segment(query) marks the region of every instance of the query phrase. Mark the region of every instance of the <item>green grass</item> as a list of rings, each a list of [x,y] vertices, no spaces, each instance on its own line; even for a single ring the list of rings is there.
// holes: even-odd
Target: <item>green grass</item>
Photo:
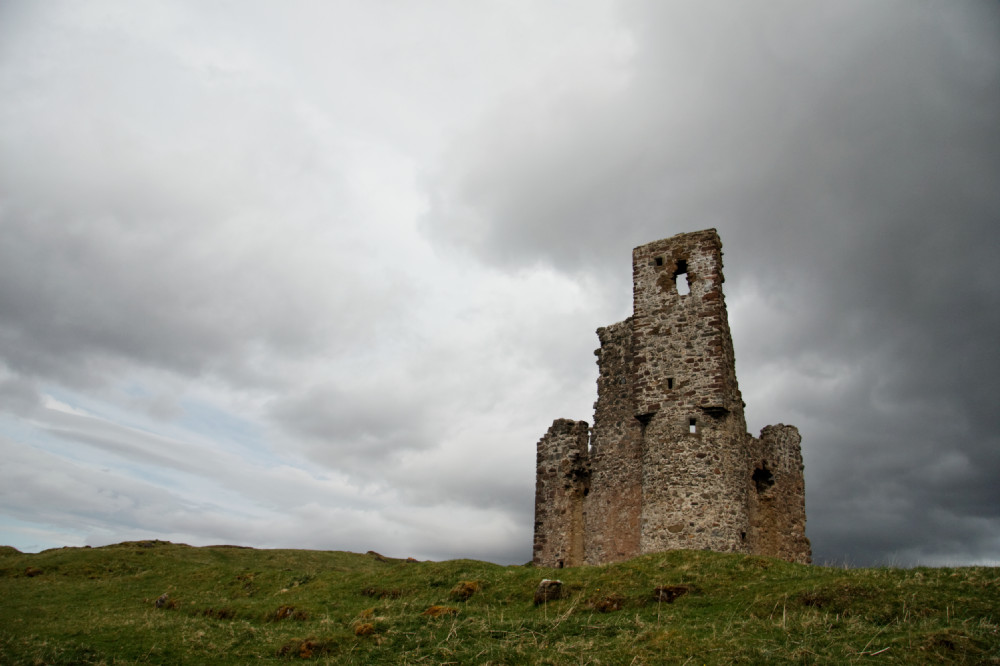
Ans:
[[[31,555],[0,547],[0,664],[248,663],[255,661],[311,661],[335,664],[454,664],[861,663],[1000,663],[1000,570],[993,568],[838,569],[797,565],[760,557],[687,551],[648,555],[615,565],[556,570],[468,561],[416,562],[339,552],[212,547],[196,548],[163,542],[135,542],[100,548],[64,548]],[[562,579],[564,598],[535,607],[531,599],[542,578]],[[654,597],[659,586],[684,586],[688,591],[669,604]]]

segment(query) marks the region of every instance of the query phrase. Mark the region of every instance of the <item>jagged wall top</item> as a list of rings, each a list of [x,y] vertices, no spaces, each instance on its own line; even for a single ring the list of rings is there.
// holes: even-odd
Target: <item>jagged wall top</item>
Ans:
[[[742,404],[735,373],[735,364],[722,286],[723,281],[721,241],[715,229],[680,234],[635,248],[633,252],[633,324],[637,364],[636,409],[638,415],[655,413],[665,405],[742,414]]]

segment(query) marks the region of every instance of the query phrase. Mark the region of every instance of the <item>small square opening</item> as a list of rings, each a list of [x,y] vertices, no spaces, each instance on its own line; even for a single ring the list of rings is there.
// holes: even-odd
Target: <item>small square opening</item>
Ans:
[[[655,266],[663,266],[664,262],[663,257],[656,257],[654,260]]]

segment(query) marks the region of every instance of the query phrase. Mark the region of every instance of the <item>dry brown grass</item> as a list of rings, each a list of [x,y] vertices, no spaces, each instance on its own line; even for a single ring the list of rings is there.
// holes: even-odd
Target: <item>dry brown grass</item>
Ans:
[[[622,610],[626,600],[622,595],[614,593],[604,595],[592,598],[588,601],[587,605],[597,611],[603,613],[618,611]]]
[[[282,605],[266,617],[268,621],[276,622],[285,620],[304,621],[309,619],[308,613],[291,605]]]
[[[222,620],[230,620],[235,618],[236,613],[232,608],[224,607],[218,608],[207,608],[201,613],[205,617]]]
[[[373,634],[375,631],[375,625],[371,623],[359,623],[355,625],[353,631],[355,636],[367,636]]]
[[[432,605],[423,612],[422,615],[437,618],[449,616],[455,616],[459,612],[457,608],[438,605]]]
[[[403,593],[400,589],[394,588],[390,589],[379,587],[366,587],[361,592],[362,596],[380,599],[397,599],[401,597]]]
[[[655,602],[671,603],[691,590],[688,586],[680,585],[664,585],[655,587],[653,593],[653,598]]]
[[[481,589],[481,583],[473,580],[461,581],[452,588],[449,594],[450,600],[462,602],[466,601]]]

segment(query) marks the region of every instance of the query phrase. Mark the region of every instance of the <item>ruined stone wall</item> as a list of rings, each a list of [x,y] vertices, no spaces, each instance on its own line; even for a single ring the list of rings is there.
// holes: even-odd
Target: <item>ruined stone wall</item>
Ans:
[[[594,428],[592,437],[590,490],[585,502],[585,546],[587,563],[596,564],[626,560],[639,554],[640,519],[642,502],[642,449],[641,424],[634,416],[634,357],[632,339],[632,318],[596,331],[602,345],[596,352],[599,367],[598,388],[599,399],[595,403]]]
[[[750,511],[751,537],[753,552],[801,563],[811,563],[811,548],[805,533],[805,491],[799,431],[794,427],[781,424],[767,426],[761,431],[760,438],[754,440],[755,454],[751,460]]]
[[[757,553],[808,563],[811,549],[805,534],[804,486],[799,434],[792,426],[767,426],[758,440],[747,433],[742,398],[737,384],[734,353],[724,298],[721,243],[714,229],[674,236],[633,250],[633,317],[598,331],[598,393],[590,451],[579,441],[586,423],[558,420],[539,444],[536,496],[535,563],[543,566],[598,564],[626,559],[638,554],[680,548]]]
[[[699,548],[746,551],[749,522],[746,503],[745,452],[739,444],[746,431],[742,402],[736,379],[733,349],[722,291],[721,244],[714,230],[681,235],[642,246],[633,250],[634,307],[637,386],[637,418],[646,422],[644,440],[641,552],[652,552],[676,548]],[[682,296],[677,288],[682,281],[690,291]]]
[[[588,449],[589,443],[589,428],[587,422],[557,419],[537,444],[536,458],[535,532],[533,560],[536,564],[553,567],[576,566],[584,564],[584,536],[583,503],[589,481]]]
[[[678,435],[667,415],[657,415],[647,428],[643,461],[643,496],[640,550],[644,553],[683,548],[725,551],[750,552],[747,536],[749,529],[749,518],[746,501],[746,474],[740,447],[731,444],[741,438],[723,430],[705,428],[699,433]]]
[[[636,387],[637,415],[650,414],[667,407],[681,421],[679,425],[686,431],[690,418],[698,419],[704,409],[725,409],[738,418],[743,419],[742,402],[736,379],[734,354],[722,290],[721,242],[714,229],[675,236],[633,249],[633,278],[634,330],[637,380]],[[678,281],[688,285],[690,292],[685,295],[678,294]]]

